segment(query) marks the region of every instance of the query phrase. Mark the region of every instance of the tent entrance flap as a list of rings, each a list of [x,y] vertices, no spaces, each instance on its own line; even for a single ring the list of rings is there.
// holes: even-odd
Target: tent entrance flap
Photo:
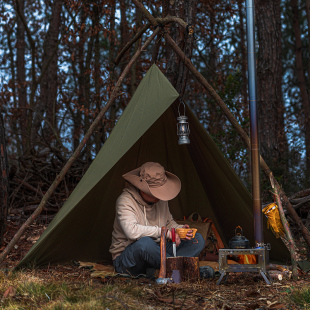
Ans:
[[[178,94],[156,65],[153,65],[140,83],[132,99],[101,150],[78,185],[62,208],[37,242],[27,254],[17,267],[34,262],[38,265],[65,263],[74,260],[109,261],[111,257],[109,250],[115,211],[115,202],[125,185],[123,174],[140,166],[147,161],[159,162],[169,171],[177,175],[183,184],[180,194],[169,203],[171,212],[175,218],[181,218],[195,211],[212,219],[225,243],[234,235],[235,226],[241,225],[249,239],[253,239],[253,226],[252,197],[190,108],[186,106],[186,114],[189,118],[191,143],[187,145],[178,145],[178,137],[176,131],[177,101]],[[272,243],[271,258],[282,260],[289,258],[289,253],[281,240],[275,238],[264,225],[265,241]]]

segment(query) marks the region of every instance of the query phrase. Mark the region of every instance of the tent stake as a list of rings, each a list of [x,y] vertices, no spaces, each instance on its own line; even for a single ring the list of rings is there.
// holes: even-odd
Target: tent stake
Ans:
[[[0,264],[1,264],[28,227],[32,224],[42,211],[46,203],[57,187],[62,180],[69,169],[78,156],[95,129],[99,122],[108,110],[119,94],[119,90],[122,83],[125,78],[129,72],[131,67],[141,54],[152,41],[161,29],[157,27],[149,38],[145,42],[143,46],[138,49],[125,68],[118,80],[108,102],[100,112],[92,124],[82,140],[61,171],[56,177],[54,181],[49,188],[43,197],[38,207],[20,228],[6,247],[0,255]]]

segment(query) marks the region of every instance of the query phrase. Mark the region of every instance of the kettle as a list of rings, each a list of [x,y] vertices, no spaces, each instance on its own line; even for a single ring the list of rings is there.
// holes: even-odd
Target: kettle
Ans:
[[[232,249],[246,249],[250,247],[250,243],[248,239],[246,239],[243,235],[243,231],[241,227],[239,226],[237,226],[235,230],[235,235],[229,242],[229,248]],[[237,231],[238,227],[241,231],[241,233],[237,233]]]

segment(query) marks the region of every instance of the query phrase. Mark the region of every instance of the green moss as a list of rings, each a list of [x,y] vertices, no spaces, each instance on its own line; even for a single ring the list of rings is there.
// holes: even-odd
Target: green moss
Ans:
[[[289,302],[295,306],[301,309],[310,309],[310,286],[307,286],[307,287],[300,289],[294,289],[294,287],[288,295]]]

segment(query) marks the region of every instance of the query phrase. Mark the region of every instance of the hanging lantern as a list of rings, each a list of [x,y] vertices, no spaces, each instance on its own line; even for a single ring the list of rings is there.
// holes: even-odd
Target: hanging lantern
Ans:
[[[180,104],[183,104],[184,108],[184,115],[180,115],[179,107],[178,106],[179,117],[177,117],[178,122],[177,125],[177,134],[179,137],[178,143],[179,145],[184,144],[189,144],[190,142],[189,136],[190,132],[189,125],[187,121],[188,117],[185,116],[185,105],[182,99],[180,100]]]

